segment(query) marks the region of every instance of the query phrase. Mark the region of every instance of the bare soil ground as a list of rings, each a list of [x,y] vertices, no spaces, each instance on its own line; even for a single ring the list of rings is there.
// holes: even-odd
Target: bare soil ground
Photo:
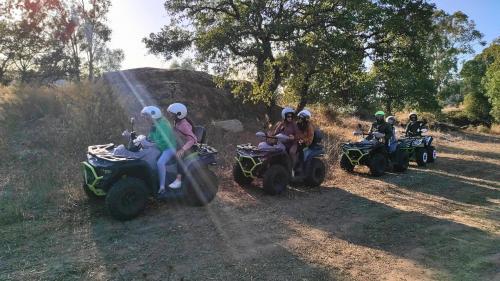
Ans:
[[[406,174],[388,174],[380,178],[369,178],[362,167],[351,176],[332,166],[333,178],[317,189],[292,188],[282,195],[273,197],[266,195],[256,186],[244,189],[234,184],[227,169],[221,171],[221,190],[213,203],[203,208],[193,208],[180,203],[153,203],[144,215],[132,221],[123,223],[112,220],[101,204],[91,204],[84,197],[74,200],[74,206],[58,211],[52,216],[3,225],[0,231],[2,239],[0,251],[0,280],[48,279],[53,280],[81,279],[96,280],[389,280],[500,280],[500,226],[498,218],[500,211],[500,141],[496,136],[435,133],[440,153],[438,162],[425,168],[412,167]]]
[[[126,222],[115,221],[107,213],[103,204],[88,202],[79,185],[79,163],[64,162],[55,154],[43,154],[38,158],[29,158],[28,165],[20,147],[13,155],[5,155],[4,164],[0,166],[0,280],[346,280],[500,280],[500,136],[464,133],[448,134],[433,132],[439,152],[438,162],[421,169],[414,165],[404,174],[387,174],[379,178],[369,178],[366,167],[357,168],[353,174],[344,173],[335,165],[330,165],[329,178],[320,188],[291,188],[280,196],[267,196],[257,185],[243,189],[231,180],[230,167],[235,143],[250,141],[254,132],[250,130],[243,134],[218,136],[231,144],[221,149],[221,163],[217,172],[220,177],[220,190],[214,202],[203,208],[193,208],[179,202],[151,203],[145,213],[136,219]],[[343,126],[324,127],[327,132],[347,132],[353,120],[343,120]],[[69,166],[70,174],[59,174],[63,165]],[[21,146],[14,137],[9,143],[15,147]],[[32,187],[30,193],[20,192],[27,187]],[[46,165],[54,165],[48,173]]]

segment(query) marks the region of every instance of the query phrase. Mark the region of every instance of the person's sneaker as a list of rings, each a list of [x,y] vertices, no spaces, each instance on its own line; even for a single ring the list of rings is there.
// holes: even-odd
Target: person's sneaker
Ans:
[[[165,192],[165,188],[160,188],[158,192],[158,194],[163,194]]]
[[[178,179],[177,179],[168,186],[173,189],[177,189],[181,187],[182,185],[182,181]]]

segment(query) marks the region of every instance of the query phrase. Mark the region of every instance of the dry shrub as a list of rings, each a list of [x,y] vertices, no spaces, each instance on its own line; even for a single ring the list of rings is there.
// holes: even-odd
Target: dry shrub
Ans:
[[[500,124],[493,124],[490,129],[490,133],[493,134],[495,134],[500,135]]]
[[[5,186],[0,192],[7,195],[0,199],[0,205],[5,206],[4,211],[0,216],[0,223],[12,223],[41,216],[48,216],[75,205],[82,200],[80,163],[84,158],[87,145],[110,142],[117,139],[127,122],[126,116],[116,100],[110,89],[98,83],[68,84],[61,87],[39,87],[31,86],[0,88],[0,109],[2,120],[0,128],[3,137],[0,143],[4,159],[9,159],[1,164],[2,168],[0,172],[7,176],[13,184]]]
[[[480,125],[476,127],[475,130],[480,133],[488,133],[490,132],[490,128],[487,128],[489,127],[482,125]]]

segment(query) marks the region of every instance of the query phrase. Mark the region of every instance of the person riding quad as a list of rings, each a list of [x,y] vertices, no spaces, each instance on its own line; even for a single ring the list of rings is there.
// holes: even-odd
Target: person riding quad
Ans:
[[[297,153],[301,158],[303,155],[303,149],[307,147],[312,144],[314,137],[314,127],[310,120],[312,116],[310,111],[304,109],[297,114],[298,118],[297,124],[298,132],[296,136],[297,143],[298,145],[297,149]]]
[[[420,130],[424,123],[423,121],[419,121],[418,118],[417,113],[415,112],[413,112],[409,114],[409,122],[407,126],[405,131],[405,135],[408,137],[412,137],[421,136],[421,132]]]
[[[386,145],[388,147],[390,142],[388,141],[392,138],[393,134],[393,129],[391,124],[389,124],[384,120],[385,114],[383,111],[377,111],[375,114],[376,121],[372,123],[372,125],[370,131],[372,133],[377,132],[383,135],[380,137],[383,138]],[[374,137],[372,136],[371,136],[366,139],[371,139]]]
[[[395,124],[396,120],[395,116],[391,116],[393,115],[386,117],[386,122],[391,128],[392,133],[392,137],[389,140],[388,146],[390,151],[394,151],[396,149],[397,145],[397,138]]]
[[[151,143],[139,136],[136,140],[136,142],[140,142],[143,146],[147,146],[156,145],[161,152],[159,159],[157,161],[157,165],[159,180],[159,193],[165,192],[166,170],[166,165],[175,154],[176,140],[171,126],[167,120],[163,117],[160,109],[155,106],[146,106],[141,110],[141,115],[149,121],[151,121],[152,125],[150,132],[147,139],[152,142]]]
[[[192,146],[198,142],[197,138],[192,130],[194,126],[191,120],[187,118],[187,108],[184,104],[180,103],[174,103],[168,106],[167,110],[171,115],[174,122],[174,130],[177,136],[179,147],[175,154],[178,160],[180,160],[184,154],[192,148]],[[182,187],[182,175],[178,173],[175,181],[170,184],[169,187],[175,189]]]
[[[297,149],[298,147],[297,142],[295,139],[298,132],[298,128],[296,123],[294,119],[295,115],[295,110],[290,107],[286,107],[281,111],[282,121],[278,122],[272,135],[275,136],[279,134],[282,134],[289,137],[289,139],[283,143],[292,160],[292,165],[295,165],[297,160]]]

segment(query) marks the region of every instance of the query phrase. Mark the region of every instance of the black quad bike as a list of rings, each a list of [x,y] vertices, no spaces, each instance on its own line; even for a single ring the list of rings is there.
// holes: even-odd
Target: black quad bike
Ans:
[[[357,165],[365,165],[369,167],[370,173],[371,175],[376,177],[381,176],[388,170],[392,170],[396,172],[402,172],[406,171],[409,165],[409,156],[407,152],[401,148],[398,144],[393,144],[391,152],[384,143],[380,141],[380,134],[376,132],[364,133],[361,128],[361,125],[358,125],[358,131],[354,133],[357,135],[367,136],[367,137],[358,142],[350,142],[341,144],[342,153],[340,161],[340,167],[347,172],[352,172]]]
[[[292,168],[292,161],[282,142],[288,140],[288,137],[280,134],[276,136],[269,136],[262,132],[258,132],[256,136],[269,140],[275,140],[275,145],[271,147],[260,148],[249,144],[238,145],[236,151],[237,155],[233,170],[233,176],[235,181],[241,186],[248,186],[255,178],[263,178],[263,190],[270,195],[276,195],[282,193],[290,183],[303,184],[312,187],[320,186],[325,178],[326,172],[326,168],[322,158],[324,154],[324,149],[321,144],[322,136],[321,131],[315,130],[313,141],[311,145],[303,149],[296,166]]]
[[[203,127],[195,126],[194,132],[201,144],[194,145],[192,150],[185,154],[180,164],[174,159],[167,164],[167,183],[175,179],[178,170],[183,176],[183,183],[181,188],[173,190],[167,187],[166,192],[158,196],[159,183],[156,162],[161,153],[155,146],[147,148],[134,144],[133,140],[137,137],[135,131],[130,134],[128,146],[109,144],[88,146],[87,160],[82,162],[84,177],[83,189],[90,199],[105,199],[106,206],[113,217],[119,220],[129,220],[140,214],[144,209],[150,196],[156,199],[179,199],[187,201],[190,205],[201,206],[206,205],[214,199],[218,190],[218,181],[216,175],[209,169],[209,165],[216,165],[216,158],[217,150],[203,143],[205,139],[205,131]]]
[[[417,165],[421,167],[426,166],[427,163],[432,163],[436,161],[437,157],[437,152],[435,148],[432,144],[433,138],[430,136],[425,136],[421,134],[427,132],[427,128],[418,128],[418,136],[404,137],[399,139],[398,142],[402,149],[408,152],[411,161],[416,161]]]

